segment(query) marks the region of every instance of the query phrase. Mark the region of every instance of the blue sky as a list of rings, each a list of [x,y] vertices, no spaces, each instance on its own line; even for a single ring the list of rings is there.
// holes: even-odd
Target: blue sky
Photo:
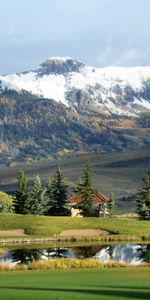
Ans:
[[[0,11],[0,74],[27,70],[32,68],[51,56],[70,56],[79,59],[89,65],[100,67],[111,65],[125,66],[150,65],[150,0],[21,0],[6,0],[1,2]]]

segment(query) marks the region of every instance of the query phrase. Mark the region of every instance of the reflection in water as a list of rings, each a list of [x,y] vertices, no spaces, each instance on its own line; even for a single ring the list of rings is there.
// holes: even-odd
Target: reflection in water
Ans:
[[[45,257],[50,258],[58,258],[67,257],[69,256],[68,251],[68,249],[66,248],[49,248],[51,249],[46,249],[45,252]]]
[[[77,258],[90,258],[92,257],[99,251],[104,247],[99,245],[97,247],[97,245],[95,246],[85,246],[77,247],[73,247],[72,250]]]
[[[44,260],[58,258],[72,257],[71,252],[68,248],[49,248],[47,249],[21,249],[15,250],[10,253],[12,253],[11,258],[12,262],[20,263],[22,264],[26,264],[31,262],[34,260],[38,260],[42,259]]]
[[[39,260],[41,257],[42,253],[41,249],[20,249],[12,251],[11,258],[12,262],[18,263],[25,264],[32,262],[34,260]]]
[[[117,244],[119,245],[108,246],[105,248],[104,248],[99,252],[95,255],[95,258],[105,262],[106,261],[113,260],[122,262],[126,262],[130,264],[138,264],[142,263],[143,260],[141,258],[139,254],[140,252],[140,247],[142,250],[142,246],[138,245],[130,245],[132,244],[125,245]]]
[[[150,263],[150,244],[148,244],[146,245],[139,246],[141,247],[138,249],[138,254],[140,259],[144,262]]]
[[[103,261],[103,262],[111,260],[120,261],[126,262],[130,264],[139,264],[143,262],[150,263],[150,244],[144,245],[136,245],[128,244],[126,245],[118,244],[116,245],[108,245],[110,246],[103,245],[87,246],[83,247],[62,248],[58,247],[45,249],[23,249],[11,250],[0,256],[0,263],[8,261],[13,264],[19,263],[26,264],[35,260],[43,259],[45,260],[49,259],[62,258],[72,257],[73,258],[88,258],[92,257],[99,260]]]
[[[113,260],[113,256],[115,245],[110,245],[109,248],[108,246],[106,250],[109,256],[110,260]]]

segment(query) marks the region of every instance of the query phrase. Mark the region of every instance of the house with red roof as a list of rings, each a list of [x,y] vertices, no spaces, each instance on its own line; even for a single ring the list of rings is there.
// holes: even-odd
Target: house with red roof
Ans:
[[[108,217],[109,215],[109,213],[107,207],[107,203],[109,199],[110,198],[105,195],[96,191],[93,191],[93,200],[92,198],[93,204],[94,206],[97,211],[97,215],[100,217]],[[80,205],[82,202],[82,196],[76,193],[76,194],[69,196],[68,201],[71,205],[72,209],[71,208],[72,216],[82,216],[81,214],[81,210],[79,209]]]

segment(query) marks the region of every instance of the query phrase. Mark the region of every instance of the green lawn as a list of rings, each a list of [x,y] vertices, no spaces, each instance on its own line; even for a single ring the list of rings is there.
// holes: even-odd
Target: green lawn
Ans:
[[[145,268],[132,268],[128,269],[82,270],[71,270],[35,271],[26,271],[0,273],[0,299],[5,300],[65,300],[92,300],[111,300],[132,300],[136,299],[141,300],[150,300],[150,270]]]
[[[137,219],[116,217],[110,219],[96,218],[61,217],[57,217],[35,216],[27,215],[5,214],[0,214],[0,230],[9,230],[21,228],[25,229],[25,233],[30,235],[39,236],[39,235],[44,236],[51,236],[56,235],[60,233],[64,230],[71,229],[104,229],[109,231],[113,234],[117,233],[122,234],[128,235],[133,234],[133,235],[146,234],[150,234],[150,221],[140,221]]]

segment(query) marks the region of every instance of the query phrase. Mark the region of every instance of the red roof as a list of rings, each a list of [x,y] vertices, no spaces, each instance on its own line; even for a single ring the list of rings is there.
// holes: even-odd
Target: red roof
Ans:
[[[102,194],[95,191],[94,194],[93,199],[93,203],[96,204],[102,204],[108,201],[109,198],[105,195]],[[77,204],[81,202],[82,202],[82,197],[80,195],[76,194],[73,195],[68,198],[68,201],[73,204]]]

